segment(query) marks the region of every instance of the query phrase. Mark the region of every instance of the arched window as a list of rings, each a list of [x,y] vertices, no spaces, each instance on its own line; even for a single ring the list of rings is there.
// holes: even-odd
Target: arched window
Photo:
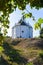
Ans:
[[[24,31],[21,32],[24,33]]]

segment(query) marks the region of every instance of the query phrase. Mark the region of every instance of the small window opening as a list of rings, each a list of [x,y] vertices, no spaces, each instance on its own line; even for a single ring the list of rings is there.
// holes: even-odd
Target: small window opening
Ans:
[[[21,32],[24,33],[24,31]]]

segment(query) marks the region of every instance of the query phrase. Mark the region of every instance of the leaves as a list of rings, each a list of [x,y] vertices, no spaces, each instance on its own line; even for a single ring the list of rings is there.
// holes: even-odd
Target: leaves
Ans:
[[[41,27],[42,22],[43,24],[43,19],[41,18],[39,18],[37,22],[34,24],[34,28],[36,29],[40,29]]]
[[[3,13],[7,13],[7,12],[10,13],[15,10],[14,9],[16,9],[17,5],[20,10],[24,10],[26,6],[26,4],[29,4],[29,2],[31,7],[40,8],[43,7],[43,0],[0,0],[0,11],[2,11]],[[3,3],[3,2],[5,2]],[[2,5],[3,4],[3,5]]]
[[[32,17],[32,13],[30,13],[23,15],[26,17],[24,18],[28,17],[26,18],[31,17]]]
[[[40,33],[40,37],[43,38],[43,28],[41,28]]]
[[[39,24],[42,24],[43,23],[43,19],[41,18],[39,18],[38,21]]]
[[[2,46],[0,46],[0,52],[2,52],[4,50]]]

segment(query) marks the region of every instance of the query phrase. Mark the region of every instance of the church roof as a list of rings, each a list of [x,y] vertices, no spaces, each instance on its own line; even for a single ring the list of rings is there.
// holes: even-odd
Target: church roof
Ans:
[[[22,19],[16,24],[14,24],[16,25],[11,28],[13,28],[19,25],[22,25],[27,26],[32,28],[32,26],[31,25],[26,23],[24,19]]]
[[[27,25],[24,21],[20,20],[16,25]]]
[[[24,22],[19,22],[12,27],[13,28],[20,25],[27,26],[31,28],[32,28],[32,26],[28,24],[23,21]]]

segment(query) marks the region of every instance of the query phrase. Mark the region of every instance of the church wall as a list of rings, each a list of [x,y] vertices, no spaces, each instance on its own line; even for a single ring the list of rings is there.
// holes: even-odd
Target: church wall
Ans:
[[[29,30],[30,28],[29,38],[33,38],[33,28],[30,27]]]
[[[14,38],[14,29],[12,27],[12,38]]]
[[[29,30],[28,26],[21,26],[21,34],[22,38],[29,38]]]
[[[28,26],[18,25],[20,26],[16,26],[14,29],[13,37],[16,38],[21,38],[19,37],[24,38],[29,38],[30,37],[31,39],[32,35],[32,31]]]

